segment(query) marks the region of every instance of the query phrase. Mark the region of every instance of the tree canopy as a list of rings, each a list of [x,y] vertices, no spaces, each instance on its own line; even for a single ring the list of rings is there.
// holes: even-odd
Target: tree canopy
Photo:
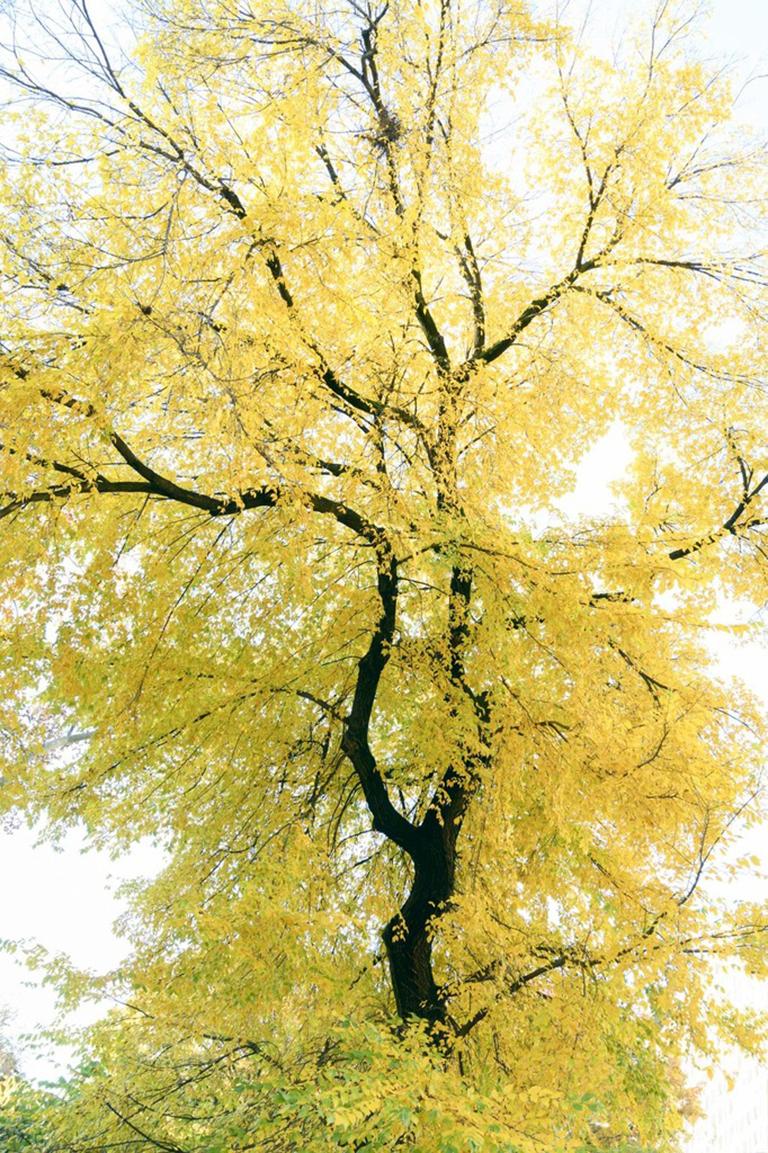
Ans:
[[[730,844],[759,814],[765,720],[745,688],[715,675],[709,642],[722,604],[765,604],[768,482],[764,148],[733,128],[730,75],[706,60],[690,7],[666,0],[638,15],[613,54],[540,6],[509,0],[132,0],[133,34],[113,42],[83,0],[18,19],[1,67],[9,93],[2,198],[3,333],[0,354],[3,806],[60,829],[77,822],[116,854],[144,836],[167,847],[168,866],[134,894],[122,927],[133,953],[116,973],[93,977],[53,964],[65,998],[104,993],[118,1006],[82,1036],[82,1066],[66,1096],[47,1109],[55,1150],[161,1149],[173,1153],[416,1149],[428,1153],[674,1148],[684,1110],[680,1062],[728,1040],[754,1048],[762,1027],[719,997],[711,961],[764,973],[767,909],[718,899],[714,880],[737,867]],[[626,437],[627,466],[611,514],[566,511],[580,460],[612,428]]]

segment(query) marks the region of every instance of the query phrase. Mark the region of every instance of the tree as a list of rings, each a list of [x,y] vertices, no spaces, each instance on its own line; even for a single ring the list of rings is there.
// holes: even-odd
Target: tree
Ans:
[[[7,1028],[10,1014],[0,1007],[0,1138],[2,1149],[8,1153],[27,1153],[31,1151],[42,1153],[47,1149],[47,1136],[43,1119],[46,1105],[50,1103],[45,1091],[33,1088],[19,1073],[13,1048],[4,1035]]]
[[[730,130],[730,79],[701,61],[690,10],[664,0],[630,31],[612,61],[544,13],[504,0],[318,4],[171,0],[134,7],[136,43],[110,49],[83,0],[59,11],[22,24],[2,73],[16,93],[4,176],[2,420],[4,802],[59,827],[78,820],[115,853],[146,835],[168,847],[168,867],[136,894],[123,929],[133,942],[132,960],[101,983],[56,967],[66,992],[106,989],[122,1006],[89,1031],[74,1103],[55,1107],[61,1149],[265,1150],[562,1150],[675,1145],[683,1055],[711,1053],[719,1036],[753,1047],[760,1028],[718,998],[709,958],[764,972],[765,909],[722,902],[701,881],[734,866],[729,844],[758,815],[764,720],[744,687],[717,679],[708,646],[718,606],[765,601],[764,489],[768,490],[765,385],[764,149]],[[626,435],[628,466],[612,515],[567,515],[563,505],[582,455],[613,427]]]

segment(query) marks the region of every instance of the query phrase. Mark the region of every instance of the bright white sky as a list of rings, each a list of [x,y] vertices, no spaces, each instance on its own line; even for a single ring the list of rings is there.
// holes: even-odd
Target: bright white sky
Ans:
[[[0,833],[0,939],[38,941],[50,951],[68,953],[79,966],[101,970],[112,967],[121,957],[124,947],[111,930],[123,906],[113,890],[120,881],[156,870],[161,855],[146,846],[115,862],[94,851],[83,853],[84,839],[74,832],[65,839],[60,850],[35,845],[35,836],[26,829]],[[761,75],[768,72],[768,0],[711,0],[710,42],[712,55],[743,62],[743,72],[757,77],[745,90],[740,103],[742,115],[768,132],[768,79]],[[5,1003],[15,1014],[12,1031],[16,1035],[34,1032],[41,1024],[52,1020],[53,996],[50,989],[40,987],[11,957],[0,954],[0,1010]],[[596,512],[611,507],[610,482],[620,468],[623,438],[616,432],[584,461],[573,505]],[[752,647],[722,650],[723,670],[744,675],[768,699],[764,685],[765,650],[755,643]],[[646,7],[645,0],[595,0],[592,6],[594,23],[605,34],[628,14]],[[28,1074],[46,1077],[55,1073],[57,1064],[51,1051],[36,1054],[28,1049],[22,1065]],[[710,1153],[705,1127],[701,1126],[690,1147],[690,1153]],[[90,8],[96,20],[108,11],[105,0],[92,0]]]

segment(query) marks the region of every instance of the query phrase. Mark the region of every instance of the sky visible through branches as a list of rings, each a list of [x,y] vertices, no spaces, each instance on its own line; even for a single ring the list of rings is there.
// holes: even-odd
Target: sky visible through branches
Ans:
[[[97,970],[109,967],[119,959],[122,947],[110,928],[123,906],[116,889],[121,881],[156,868],[160,859],[157,851],[148,846],[114,862],[98,851],[81,854],[82,842],[74,834],[64,838],[58,853],[49,846],[35,847],[33,833],[20,829],[3,833],[0,843],[3,894],[0,904],[0,937],[39,940],[48,950],[69,953],[76,964]],[[715,0],[711,5],[711,56],[739,61],[738,72],[749,79],[738,104],[743,117],[768,133],[768,81],[762,74],[768,71],[768,62],[757,54],[756,47],[768,43],[768,9],[761,0]],[[610,481],[621,468],[622,435],[616,429],[584,460],[568,512],[577,512],[580,508],[594,512],[611,504]],[[34,976],[19,969],[10,957],[0,956],[0,1000],[15,1009],[14,1032],[24,1033],[50,1018],[53,998],[49,990],[34,987]],[[718,647],[716,654],[725,671],[744,674],[757,692],[766,693],[759,679],[764,662],[764,645],[736,650]],[[591,19],[606,37],[633,11],[634,0],[600,0],[592,5]],[[56,1066],[49,1056],[31,1054],[24,1062],[25,1071],[36,1076],[50,1076]],[[109,22],[110,6],[99,0],[89,4],[95,22]],[[571,2],[567,11],[576,23],[585,5]],[[723,606],[724,614],[738,612],[738,606]]]

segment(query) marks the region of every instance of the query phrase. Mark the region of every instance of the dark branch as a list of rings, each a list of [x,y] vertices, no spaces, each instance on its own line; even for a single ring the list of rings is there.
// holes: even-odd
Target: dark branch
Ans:
[[[748,490],[736,506],[734,510],[721,527],[704,537],[699,538],[690,545],[672,550],[668,555],[671,560],[676,560],[684,558],[697,552],[708,545],[714,543],[723,536],[727,534],[738,535],[738,528],[748,528],[751,522],[744,525],[740,523],[742,517],[757,496],[768,483],[768,474],[753,488]]]
[[[571,288],[581,274],[597,267],[597,260],[588,260],[572,270],[568,275],[554,285],[543,295],[530,302],[514,322],[506,336],[481,350],[472,360],[484,363],[492,363],[514,345],[521,333],[538,317],[543,313]]]

